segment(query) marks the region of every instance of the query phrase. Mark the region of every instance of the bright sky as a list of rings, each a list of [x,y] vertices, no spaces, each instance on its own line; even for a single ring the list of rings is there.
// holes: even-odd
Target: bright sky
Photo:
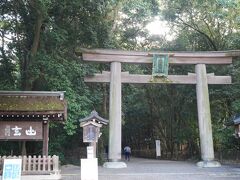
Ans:
[[[148,24],[146,28],[147,28],[147,29],[150,33],[152,35],[156,35],[165,36],[168,41],[170,41],[174,39],[176,34],[173,32],[171,32],[171,28],[168,25],[166,21],[159,20],[159,18],[155,18],[153,21]]]

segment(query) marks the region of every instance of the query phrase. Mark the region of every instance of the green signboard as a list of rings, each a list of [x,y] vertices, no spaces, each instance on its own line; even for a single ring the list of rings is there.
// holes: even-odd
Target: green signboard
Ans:
[[[155,77],[166,77],[168,74],[169,58],[169,56],[167,55],[155,54],[153,55],[153,59],[152,76]]]

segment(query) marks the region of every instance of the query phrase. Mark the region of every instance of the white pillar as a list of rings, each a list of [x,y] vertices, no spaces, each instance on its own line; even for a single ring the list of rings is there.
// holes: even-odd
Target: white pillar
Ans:
[[[126,168],[127,166],[124,162],[120,162],[121,158],[121,131],[122,127],[121,120],[121,72],[121,63],[119,62],[112,62],[111,65],[110,89],[110,93],[109,112],[109,158],[110,162],[105,162],[102,167],[111,168]]]
[[[97,156],[96,151],[97,143],[95,142],[91,142],[90,145],[91,146],[93,147],[93,158],[96,158]]]
[[[197,96],[198,119],[199,125],[200,140],[201,152],[201,157],[203,161],[198,163],[199,166],[204,167],[217,167],[221,165],[218,162],[214,161],[214,150],[213,146],[212,129],[211,121],[210,106],[209,100],[208,85],[207,78],[206,65],[204,64],[197,64],[196,67],[196,77],[197,82],[196,86]]]
[[[111,65],[110,89],[110,94],[109,115],[109,157],[110,161],[114,161],[113,162],[121,160],[121,131],[122,127],[121,122],[121,63],[119,62],[112,62]]]

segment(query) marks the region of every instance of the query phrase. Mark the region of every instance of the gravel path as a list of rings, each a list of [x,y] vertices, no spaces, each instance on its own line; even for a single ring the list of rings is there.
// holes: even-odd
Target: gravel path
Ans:
[[[128,167],[121,169],[110,169],[104,168],[99,166],[98,170],[99,172],[99,180],[218,180],[216,179],[223,180],[240,180],[240,165],[223,165],[218,168],[200,168],[195,165],[195,163],[184,161],[173,161],[157,160],[136,158],[132,158],[130,162],[126,162]],[[62,167],[61,173],[62,175],[62,179],[67,180],[80,180],[80,166],[66,165]]]

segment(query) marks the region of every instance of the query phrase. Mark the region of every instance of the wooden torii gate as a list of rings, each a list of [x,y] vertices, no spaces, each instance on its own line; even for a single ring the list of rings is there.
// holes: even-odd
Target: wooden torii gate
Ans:
[[[206,69],[206,65],[211,64],[223,64],[227,65],[232,63],[232,57],[239,55],[239,51],[219,52],[181,52],[161,53],[141,52],[131,51],[109,50],[95,49],[91,50],[87,49],[82,49],[82,56],[84,61],[91,61],[111,64],[111,72],[102,72],[102,74],[95,74],[94,76],[85,78],[85,82],[95,82],[110,83],[109,125],[109,156],[110,162],[105,167],[124,167],[123,164],[116,165],[121,159],[121,129],[122,125],[121,120],[121,89],[122,83],[136,83],[151,84],[155,83],[180,84],[196,84],[197,103],[199,128],[200,137],[201,155],[202,160],[196,165],[203,167],[216,167],[220,166],[220,162],[214,161],[214,154],[211,119],[208,88],[208,84],[231,84],[231,76],[215,76],[214,73],[207,74]],[[153,55],[156,54],[169,55],[169,65],[173,64],[180,65],[195,65],[195,73],[188,73],[188,75],[167,75],[168,82],[163,78],[159,78],[155,81],[152,81],[152,75],[147,75],[131,74],[121,71],[121,63],[130,63],[134,64],[153,63]]]

